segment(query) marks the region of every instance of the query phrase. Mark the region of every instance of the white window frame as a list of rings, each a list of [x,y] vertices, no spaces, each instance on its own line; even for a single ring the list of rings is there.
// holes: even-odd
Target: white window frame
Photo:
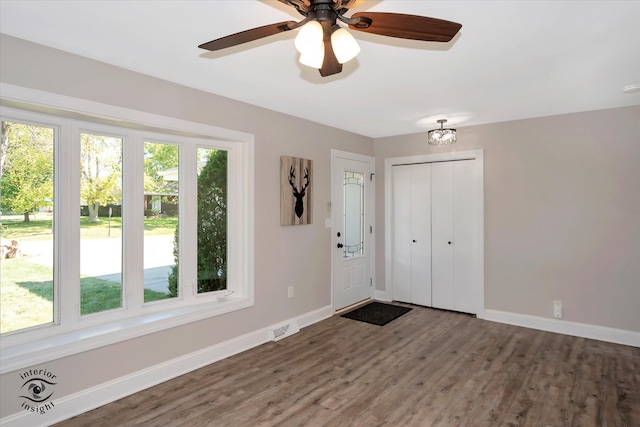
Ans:
[[[254,305],[253,245],[254,233],[254,135],[202,124],[0,83],[0,118],[7,121],[25,122],[55,128],[55,184],[56,203],[54,215],[54,293],[64,298],[54,298],[54,322],[4,334],[0,338],[0,374],[166,329],[245,308]],[[80,205],[80,132],[123,137],[123,308],[81,316],[79,287]],[[145,141],[179,145],[179,194],[180,260],[178,297],[146,303],[143,296],[143,157]],[[197,173],[197,151],[198,147],[224,149],[228,152],[228,247],[228,273],[227,290],[197,295]]]

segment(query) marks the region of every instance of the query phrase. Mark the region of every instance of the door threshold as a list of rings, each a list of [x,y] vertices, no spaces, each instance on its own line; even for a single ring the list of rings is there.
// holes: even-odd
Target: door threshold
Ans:
[[[373,299],[371,298],[367,298],[365,299],[357,302],[337,310],[335,310],[334,314],[337,314],[352,310],[358,307],[366,304],[373,301]]]

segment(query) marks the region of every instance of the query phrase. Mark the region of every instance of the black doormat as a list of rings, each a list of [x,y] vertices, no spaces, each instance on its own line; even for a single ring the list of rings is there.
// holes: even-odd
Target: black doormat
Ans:
[[[386,324],[412,310],[411,308],[378,302],[372,302],[368,304],[346,313],[341,316],[347,318],[380,326],[384,326]]]

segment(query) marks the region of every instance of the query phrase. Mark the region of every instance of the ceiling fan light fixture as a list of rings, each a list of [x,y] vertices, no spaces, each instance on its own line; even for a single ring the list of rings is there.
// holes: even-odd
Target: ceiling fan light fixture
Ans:
[[[301,27],[295,39],[295,47],[302,55],[308,50],[313,50],[317,49],[317,46],[323,43],[324,33],[323,27],[318,21],[312,20]]]
[[[217,51],[279,34],[291,30],[299,30],[295,40],[296,49],[301,53],[300,62],[318,69],[322,78],[342,72],[343,64],[354,58],[360,51],[358,44],[348,31],[339,27],[344,25],[350,30],[403,39],[431,42],[450,42],[462,27],[459,23],[423,16],[388,12],[358,12],[345,16],[353,8],[364,2],[363,0],[280,0],[280,2],[296,9],[305,18],[297,22],[290,20],[262,26],[221,37],[197,46],[210,51]],[[318,52],[326,48],[326,57],[320,61]]]
[[[351,60],[357,56],[360,51],[360,48],[356,40],[348,30],[342,27],[340,27],[333,32],[331,36],[331,43],[336,57],[339,63],[343,64]]]
[[[299,62],[304,65],[317,69],[321,69],[323,65],[325,52],[324,43],[320,42],[315,48],[309,47],[302,52],[300,56]]]
[[[446,129],[443,127],[447,120],[445,119],[441,119],[436,121],[442,126],[438,129],[435,129],[428,131],[428,144],[433,145],[444,145],[456,143],[457,137],[456,129]]]

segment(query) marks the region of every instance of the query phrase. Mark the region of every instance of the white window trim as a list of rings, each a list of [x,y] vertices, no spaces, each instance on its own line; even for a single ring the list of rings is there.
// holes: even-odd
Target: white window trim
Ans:
[[[254,302],[254,135],[202,124],[7,84],[0,82],[0,115],[10,117],[15,116],[15,108],[19,109],[21,118],[31,116],[40,123],[54,125],[61,135],[66,132],[78,133],[77,120],[93,122],[89,129],[110,129],[114,126],[137,128],[131,133],[142,139],[155,139],[160,142],[190,141],[181,145],[181,156],[189,155],[199,146],[213,147],[209,142],[214,141],[217,147],[229,149],[229,183],[238,187],[230,189],[228,203],[238,215],[229,215],[229,231],[233,236],[228,246],[229,259],[237,264],[229,266],[229,273],[236,286],[234,294],[223,292],[210,295],[199,295],[182,288],[178,298],[146,304],[133,311],[118,310],[115,316],[111,311],[74,319],[64,312],[59,317],[64,323],[43,325],[0,337],[0,375],[4,373],[170,328],[252,306]],[[64,168],[59,168],[55,191],[80,195],[73,187],[79,185]],[[196,237],[181,233],[181,251],[196,251]],[[78,156],[62,144],[57,144],[56,163],[62,155],[74,162]],[[70,226],[54,232],[64,234],[66,238],[79,240],[79,229]],[[56,209],[56,215],[65,214],[79,216],[79,212],[69,203]],[[74,271],[78,258],[68,257],[64,264],[57,264],[60,270]],[[190,278],[186,268],[180,268],[180,287],[188,286]],[[179,215],[181,223],[189,215],[195,215],[195,207],[186,211],[182,202]],[[198,185],[194,176],[189,183],[186,171],[182,168],[181,185]],[[134,161],[142,159],[142,151],[126,153]],[[125,199],[134,197],[137,190],[127,189],[123,195]],[[55,306],[54,310],[66,310],[66,306]],[[132,301],[140,300],[141,296],[136,296]],[[64,324],[70,318],[72,325]],[[56,238],[57,246],[61,239]],[[61,252],[58,246],[55,253]]]

